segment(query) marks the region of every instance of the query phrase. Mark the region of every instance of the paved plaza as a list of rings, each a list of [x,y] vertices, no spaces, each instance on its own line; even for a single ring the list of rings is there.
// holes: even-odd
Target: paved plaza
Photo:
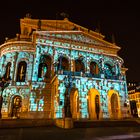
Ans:
[[[54,126],[52,127],[42,127],[24,128],[20,128],[4,129],[0,129],[0,140],[130,140],[140,140],[140,127],[106,127],[88,128],[80,128],[66,129],[62,129]]]

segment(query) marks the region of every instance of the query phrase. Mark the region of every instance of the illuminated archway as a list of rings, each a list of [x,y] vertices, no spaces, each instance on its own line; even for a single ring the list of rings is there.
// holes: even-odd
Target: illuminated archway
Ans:
[[[19,112],[21,112],[22,100],[21,96],[17,95],[12,98],[12,103],[11,108],[12,106],[11,111],[11,117],[19,117]]]
[[[73,88],[71,91],[70,96],[70,103],[72,118],[74,119],[78,119],[79,117],[79,103],[78,90]]]
[[[88,107],[89,117],[91,119],[99,119],[103,116],[101,116],[101,113],[100,109],[101,111],[100,106],[100,95],[98,91],[99,90],[94,89],[90,89],[88,93],[87,99],[88,103]]]
[[[108,95],[108,107],[109,115],[111,119],[117,119],[121,118],[120,102],[120,98],[118,92],[114,90],[109,90]]]

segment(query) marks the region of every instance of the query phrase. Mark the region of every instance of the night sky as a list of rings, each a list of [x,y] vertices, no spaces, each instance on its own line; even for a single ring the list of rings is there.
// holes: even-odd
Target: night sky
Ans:
[[[69,15],[69,20],[75,23],[85,27],[92,30],[99,28],[101,33],[106,36],[105,40],[112,42],[112,34],[114,34],[115,38],[116,45],[120,46],[121,48],[118,55],[124,59],[124,66],[128,68],[127,75],[127,81],[133,81],[140,82],[140,43],[139,45],[140,37],[140,15],[139,4],[134,1],[138,0],[123,0],[96,0],[98,1],[90,0],[62,0],[64,1],[58,0],[43,0],[45,1],[39,0],[40,1],[34,0],[16,0],[18,1],[5,0],[0,6],[0,44],[4,43],[5,37],[11,38],[15,37],[16,33],[20,33],[20,24],[19,22],[20,18],[24,18],[27,13],[30,13],[32,16],[32,18],[45,19],[56,19],[56,14],[58,19],[64,19],[58,14],[64,12]]]

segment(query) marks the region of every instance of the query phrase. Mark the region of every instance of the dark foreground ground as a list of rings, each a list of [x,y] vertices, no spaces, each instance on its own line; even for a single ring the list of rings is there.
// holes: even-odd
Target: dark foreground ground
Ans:
[[[9,128],[2,129],[1,127],[0,132],[0,140],[140,140],[140,127],[106,127],[88,128],[79,128],[67,129],[63,129],[53,126],[49,127],[49,126],[45,127],[41,127],[23,128],[15,128],[7,129]]]

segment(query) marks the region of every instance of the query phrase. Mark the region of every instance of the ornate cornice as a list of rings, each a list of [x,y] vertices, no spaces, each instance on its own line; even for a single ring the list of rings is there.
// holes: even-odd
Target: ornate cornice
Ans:
[[[105,54],[114,56],[118,56],[117,55],[118,50],[120,50],[120,47],[117,46],[108,42],[106,42],[102,40],[100,40],[94,37],[89,36],[86,34],[80,31],[36,31],[34,34],[36,41],[37,44],[41,44],[41,45],[45,46],[45,45],[58,47],[70,49],[82,51],[86,51],[96,53]],[[75,37],[74,39],[72,36],[73,34]],[[61,36],[58,36],[59,35]]]
[[[9,53],[16,52],[35,52],[35,48],[32,42],[22,41],[12,41],[14,42],[9,42],[5,43],[0,46],[0,56],[4,55],[5,54],[11,52]]]

